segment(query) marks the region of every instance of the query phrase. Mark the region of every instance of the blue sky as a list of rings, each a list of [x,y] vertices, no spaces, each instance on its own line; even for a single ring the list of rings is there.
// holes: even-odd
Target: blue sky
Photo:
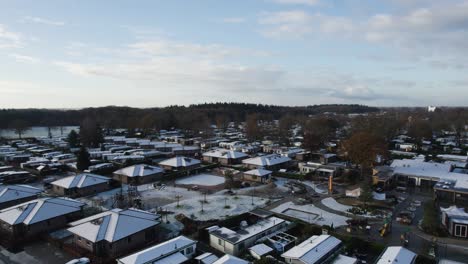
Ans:
[[[0,108],[75,108],[93,106],[120,105],[147,107],[225,101],[291,105],[302,105],[336,103],[355,103],[379,106],[465,105],[468,94],[468,0],[389,0],[385,1],[365,0],[231,0],[111,1],[70,1],[0,0]]]

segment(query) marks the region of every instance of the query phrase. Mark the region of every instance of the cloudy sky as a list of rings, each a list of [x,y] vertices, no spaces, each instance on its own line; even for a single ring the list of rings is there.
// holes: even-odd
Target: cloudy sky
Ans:
[[[303,105],[329,103],[354,103],[383,106],[468,105],[468,0],[190,0],[140,1],[100,0],[67,1],[63,0],[18,0],[12,1],[0,0],[0,108],[74,108],[92,106],[119,105],[146,107],[224,101],[293,105]]]

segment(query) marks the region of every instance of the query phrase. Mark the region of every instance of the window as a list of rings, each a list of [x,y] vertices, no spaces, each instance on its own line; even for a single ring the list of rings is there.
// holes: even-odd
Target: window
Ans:
[[[218,239],[218,243],[219,245],[223,245],[222,240],[220,239]]]
[[[257,178],[257,176],[255,175],[253,175],[251,176],[253,180],[256,180]]]
[[[467,226],[465,225],[461,225],[455,224],[455,236],[460,237],[466,237],[467,235]]]

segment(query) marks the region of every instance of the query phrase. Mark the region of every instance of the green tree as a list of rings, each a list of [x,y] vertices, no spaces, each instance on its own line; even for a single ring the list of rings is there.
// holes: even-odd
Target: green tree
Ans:
[[[90,156],[88,152],[84,146],[81,146],[77,157],[77,169],[81,171],[88,169],[88,168],[91,164],[90,160]]]
[[[89,118],[87,118],[81,123],[79,137],[83,145],[89,147],[97,147],[102,143],[104,142],[104,138],[102,129],[100,125],[96,122],[96,120]]]
[[[70,148],[75,148],[79,146],[79,137],[78,133],[75,130],[71,130],[69,134],[68,135],[67,140],[69,144]]]

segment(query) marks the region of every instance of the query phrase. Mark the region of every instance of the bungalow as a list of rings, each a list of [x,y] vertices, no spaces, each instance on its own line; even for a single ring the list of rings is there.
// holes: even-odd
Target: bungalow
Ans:
[[[164,170],[160,167],[143,164],[138,164],[140,165],[135,165],[131,166],[118,170],[113,173],[113,178],[116,180],[126,184],[134,185],[138,185],[150,183],[160,180],[164,172]]]
[[[6,208],[22,203],[36,199],[42,190],[31,186],[25,185],[0,185],[0,210]]]
[[[468,215],[463,208],[459,208],[456,206],[451,206],[447,208],[441,208],[441,218],[442,224],[448,231],[452,236],[464,238],[468,238]]]
[[[268,218],[263,219],[252,225],[248,226],[246,222],[241,223],[241,228],[235,231],[229,228],[216,226],[208,228],[210,240],[210,246],[224,253],[228,254],[237,255],[252,246],[257,242],[268,238],[269,236],[285,229],[289,226],[290,222],[283,219],[272,216]]]
[[[249,156],[248,155],[242,152],[233,151],[231,150],[220,149],[216,149],[203,153],[203,160],[209,162],[216,163],[220,162],[219,163],[223,165],[237,164],[241,163],[242,160],[247,158]]]
[[[250,170],[243,173],[242,180],[244,181],[248,181],[260,183],[270,183],[271,181],[271,176],[273,172],[268,170],[262,169],[253,169],[255,170]]]
[[[247,168],[252,169],[258,169],[263,168],[275,171],[280,169],[283,168],[287,168],[290,166],[291,158],[282,156],[278,154],[269,154],[271,155],[260,156],[248,159],[243,160],[242,162]]]
[[[117,257],[148,244],[156,240],[156,227],[160,224],[159,215],[135,209],[122,210],[117,208],[70,223],[68,230],[73,234],[73,242],[76,246],[97,256],[106,257]]]
[[[417,256],[418,255],[413,252],[403,247],[399,246],[390,246],[392,247],[387,247],[387,248],[380,256],[376,262],[376,264],[401,263],[410,264],[416,263],[415,262]]]
[[[41,198],[4,209],[0,211],[0,231],[9,237],[20,238],[28,238],[60,228],[64,227],[69,221],[76,219],[82,216],[82,210],[85,205],[85,203],[66,198]]]
[[[158,263],[163,263],[178,264],[183,263],[193,258],[196,252],[196,247],[197,241],[192,240],[184,236],[180,236],[165,242],[156,245],[120,259],[116,259],[118,264],[135,264]]]
[[[342,246],[342,242],[338,239],[332,236],[328,235],[319,235],[321,236],[314,235],[300,244],[292,248],[281,255],[285,259],[286,263],[300,264],[304,264],[325,263],[329,261],[335,257],[339,252],[340,247]]]
[[[176,157],[160,162],[159,165],[165,170],[169,170],[167,171],[174,170],[187,170],[194,169],[200,167],[201,163],[201,161],[197,159],[190,158],[181,156],[176,156]]]
[[[52,192],[58,195],[73,197],[77,197],[86,196],[98,193],[105,191],[109,189],[110,178],[94,174],[88,173],[83,173],[73,176],[69,176],[51,183],[52,187]]]

